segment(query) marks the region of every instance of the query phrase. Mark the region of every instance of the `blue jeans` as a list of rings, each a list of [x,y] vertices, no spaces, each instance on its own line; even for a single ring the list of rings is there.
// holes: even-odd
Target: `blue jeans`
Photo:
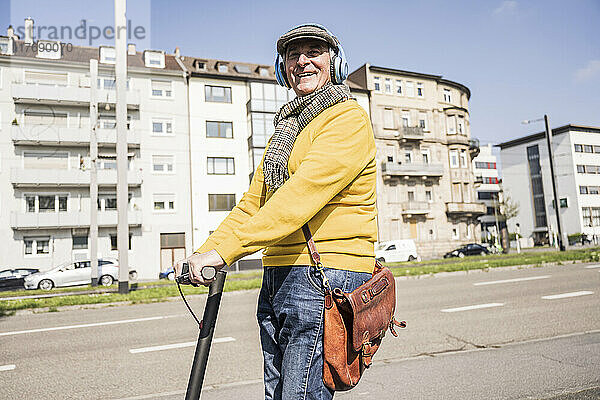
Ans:
[[[261,291],[259,296],[257,316],[260,330],[260,337],[264,360],[265,400],[302,400],[307,399],[324,400],[333,398],[333,392],[324,385],[322,377],[323,369],[323,338],[324,294],[321,276],[314,266],[279,266],[275,267],[265,267]],[[325,272],[332,288],[340,287],[344,292],[350,292],[371,278],[372,274],[325,268]]]

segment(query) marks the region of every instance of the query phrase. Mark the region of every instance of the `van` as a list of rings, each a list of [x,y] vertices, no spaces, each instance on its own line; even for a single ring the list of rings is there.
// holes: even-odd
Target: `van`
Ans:
[[[418,256],[415,242],[411,239],[404,239],[402,240],[395,240],[378,243],[375,250],[375,255],[376,259],[382,262],[399,262],[420,260],[420,257]]]

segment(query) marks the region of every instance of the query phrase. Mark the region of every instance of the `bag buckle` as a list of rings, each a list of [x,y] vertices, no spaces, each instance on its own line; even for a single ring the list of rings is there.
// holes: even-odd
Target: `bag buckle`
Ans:
[[[322,283],[326,291],[326,292],[331,293],[332,291],[330,284],[330,283],[324,272],[324,268],[321,262],[316,263],[316,269],[320,274],[322,278]]]

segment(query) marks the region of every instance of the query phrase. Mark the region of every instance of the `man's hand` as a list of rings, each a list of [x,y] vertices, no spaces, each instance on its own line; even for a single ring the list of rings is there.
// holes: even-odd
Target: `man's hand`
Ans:
[[[174,265],[175,275],[177,277],[181,274],[183,262],[187,262],[189,266],[190,282],[207,286],[215,279],[204,280],[201,273],[203,267],[208,266],[212,266],[218,271],[226,265],[220,255],[214,250],[212,250],[207,252],[199,254],[195,253],[185,259],[180,260]]]

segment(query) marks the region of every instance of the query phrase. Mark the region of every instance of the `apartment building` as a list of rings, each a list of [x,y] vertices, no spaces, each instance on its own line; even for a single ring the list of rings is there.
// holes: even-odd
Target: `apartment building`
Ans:
[[[552,130],[552,148],[563,236],[582,232],[591,236],[600,234],[600,128],[569,124]],[[522,237],[531,237],[538,243],[548,241],[548,235],[558,232],[547,144],[545,132],[539,132],[534,134],[499,144],[502,166],[503,188],[519,205],[519,215],[509,221],[509,230],[514,231],[516,223],[520,223]]]
[[[64,262],[89,257],[90,193],[90,86],[96,86],[99,105],[98,137],[98,222],[99,228],[98,257],[117,257],[116,238],[117,213],[116,203],[115,56],[113,47],[64,47],[52,41],[40,41],[48,46],[28,46],[32,38],[21,40],[9,29],[8,35],[0,39],[0,239],[5,248],[0,254],[0,265],[36,267],[45,270]],[[158,50],[136,51],[135,46],[128,45],[127,122],[130,251],[129,262],[141,279],[156,278],[160,270],[191,249],[190,210],[190,189],[186,79],[175,57]],[[92,83],[90,78],[90,59],[99,60],[98,79]]]
[[[501,188],[497,165],[497,157],[492,152],[492,144],[487,144],[489,145],[480,147],[480,152],[473,160],[473,169],[475,177],[475,187],[477,195],[477,200],[483,202],[486,207],[486,213],[479,217],[481,228],[481,241],[488,241],[492,236],[499,233],[505,223],[500,215],[499,204],[502,200],[501,197]]]
[[[378,178],[377,194],[379,241],[414,238],[421,257],[437,256],[464,243],[478,241],[480,236],[477,218],[486,213],[485,205],[478,202],[474,187],[472,160],[479,152],[478,142],[471,138],[468,104],[470,92],[466,86],[437,76],[365,64],[350,74],[348,80],[370,91],[370,108],[377,148]]]

